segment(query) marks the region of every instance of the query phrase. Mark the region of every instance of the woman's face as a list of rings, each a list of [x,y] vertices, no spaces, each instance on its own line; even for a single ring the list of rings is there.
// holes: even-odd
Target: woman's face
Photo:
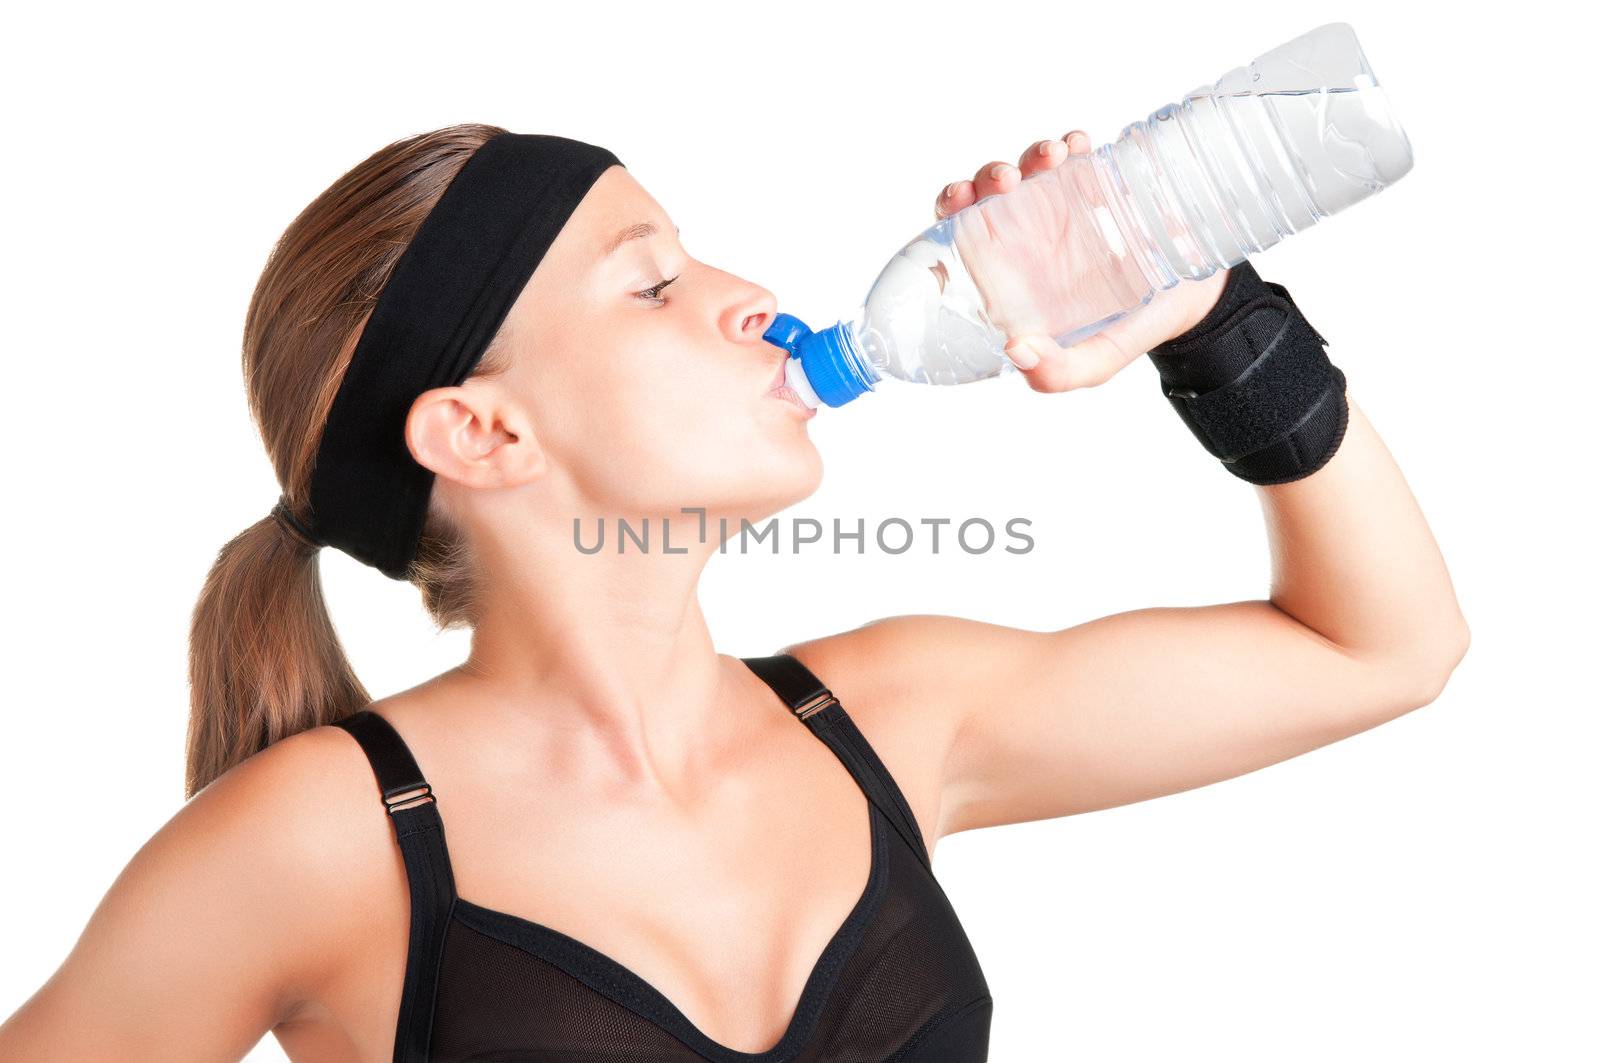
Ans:
[[[769,290],[696,260],[685,251],[671,218],[622,166],[612,166],[599,177],[562,229],[506,319],[515,364],[503,382],[527,408],[551,475],[567,486],[582,518],[657,515],[671,517],[677,542],[682,507],[704,507],[711,516],[763,518],[812,493],[821,478],[821,458],[807,436],[807,410],[771,392],[788,352],[762,338],[777,310]]]

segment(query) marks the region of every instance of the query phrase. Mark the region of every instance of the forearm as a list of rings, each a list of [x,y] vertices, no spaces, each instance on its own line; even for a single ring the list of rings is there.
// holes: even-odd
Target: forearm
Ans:
[[[1441,552],[1397,464],[1353,399],[1346,433],[1337,451],[1321,469],[1300,480],[1257,488],[1264,509],[1272,560],[1271,603],[1352,656],[1432,674],[1453,667],[1467,646],[1467,632]]]

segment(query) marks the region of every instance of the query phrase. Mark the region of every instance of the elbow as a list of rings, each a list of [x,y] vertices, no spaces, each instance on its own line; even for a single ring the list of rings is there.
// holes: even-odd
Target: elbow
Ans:
[[[1458,614],[1450,622],[1438,625],[1425,646],[1417,646],[1410,658],[1410,665],[1404,669],[1408,705],[1413,708],[1421,707],[1434,701],[1441,695],[1458,665],[1463,659],[1470,645],[1471,634],[1465,619]]]
[[[1440,697],[1470,644],[1470,633],[1464,620],[1458,616],[1447,622],[1431,626],[1426,638],[1413,638],[1381,654],[1371,653],[1358,655],[1347,651],[1347,657],[1357,662],[1347,703],[1348,711],[1337,718],[1333,740],[1391,721],[1433,702]]]

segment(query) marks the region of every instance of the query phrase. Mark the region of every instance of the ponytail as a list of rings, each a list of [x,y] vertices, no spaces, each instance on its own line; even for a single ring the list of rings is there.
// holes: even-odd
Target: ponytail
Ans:
[[[185,797],[190,797],[227,770],[280,738],[340,719],[371,701],[351,668],[331,622],[322,593],[316,552],[270,515],[245,529],[222,547],[207,577],[191,620],[189,672],[191,710],[187,735]]]

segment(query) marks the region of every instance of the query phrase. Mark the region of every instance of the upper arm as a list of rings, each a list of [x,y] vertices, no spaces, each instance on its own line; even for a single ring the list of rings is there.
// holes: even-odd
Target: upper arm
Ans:
[[[351,743],[324,727],[279,742],[225,773],[191,799],[143,845],[115,879],[57,972],[0,1028],[0,1057],[36,1059],[238,1059],[289,1012],[339,955],[339,895],[355,878],[325,807],[330,789],[347,780]]]
[[[947,616],[890,617],[829,640],[871,649],[860,668],[876,670],[875,698],[894,703],[881,709],[890,718],[910,720],[938,739],[936,823],[927,829],[936,837],[980,827],[1056,817],[1140,801],[1244,774],[1361,731],[1432,700],[1455,662],[1430,651],[1413,659],[1378,661],[1351,654],[1263,600],[1198,607],[1147,608],[1104,617],[1058,631],[1036,632]],[[857,656],[842,648],[831,651],[835,658]]]

